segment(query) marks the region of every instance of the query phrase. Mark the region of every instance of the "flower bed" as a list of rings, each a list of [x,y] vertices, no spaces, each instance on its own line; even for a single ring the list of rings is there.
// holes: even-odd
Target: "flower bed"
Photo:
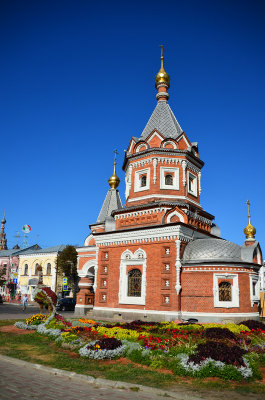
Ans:
[[[28,319],[26,325],[20,322],[15,325],[24,329],[35,329],[37,333],[46,335],[55,339],[58,346],[68,346],[77,351],[80,356],[97,360],[118,358],[123,355],[135,362],[147,365],[154,369],[161,368],[170,369],[177,375],[200,377],[215,376],[225,379],[237,380],[248,379],[256,379],[260,377],[259,367],[265,364],[265,325],[251,321],[246,321],[246,326],[242,323],[238,325],[234,324],[177,324],[173,322],[150,322],[134,321],[130,323],[100,324],[92,320],[83,318],[72,322],[66,320],[60,315],[54,312],[49,317],[38,314]]]

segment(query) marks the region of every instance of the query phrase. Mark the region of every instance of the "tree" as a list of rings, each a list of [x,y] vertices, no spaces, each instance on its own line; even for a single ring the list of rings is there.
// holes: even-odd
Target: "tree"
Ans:
[[[68,278],[68,286],[71,287],[74,293],[75,294],[78,281],[77,264],[77,252],[74,246],[70,245],[67,245],[62,252],[58,254],[56,261],[57,274],[59,275],[63,275]]]
[[[4,265],[0,271],[0,286],[3,286],[5,284],[6,274],[6,265]]]

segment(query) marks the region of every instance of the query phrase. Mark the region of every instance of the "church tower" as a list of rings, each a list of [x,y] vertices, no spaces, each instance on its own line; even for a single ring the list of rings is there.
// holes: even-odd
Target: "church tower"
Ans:
[[[197,143],[191,141],[182,129],[168,103],[169,96],[170,78],[164,67],[163,47],[161,47],[161,67],[155,78],[155,83],[157,104],[150,118],[141,134],[131,138],[124,158],[123,169],[125,173],[126,191],[125,196],[126,202],[123,208],[117,187],[120,181],[116,174],[116,149],[113,174],[109,180],[110,187],[104,201],[96,223],[90,225],[91,233],[86,239],[83,247],[78,248],[78,268],[80,293],[77,297],[76,314],[90,313],[95,318],[141,319],[162,321],[186,318],[195,318],[201,321],[221,321],[225,314],[237,321],[243,318],[257,318],[258,286],[258,273],[262,259],[261,250],[258,243],[254,238],[255,233],[249,219],[249,224],[245,231],[247,239],[243,247],[220,238],[220,230],[213,222],[214,216],[203,210],[200,200],[201,188],[201,170],[204,164],[200,158]]]
[[[203,211],[200,203],[201,183],[201,169],[204,164],[199,155],[197,143],[190,141],[178,122],[168,103],[169,96],[168,91],[170,84],[170,78],[164,68],[163,48],[161,45],[161,67],[155,78],[157,104],[139,139],[132,136],[126,153],[123,168],[126,174],[126,210],[149,209],[151,213],[151,218],[123,219],[119,220],[117,227],[121,228],[158,223],[172,223],[178,221],[195,227],[206,232],[210,232],[213,216]],[[151,212],[158,206],[163,206],[164,212],[157,214]]]
[[[4,212],[4,216],[1,222],[2,226],[1,224],[0,239],[0,251],[3,250],[7,250],[7,243],[6,234],[4,230],[5,230],[6,219],[5,218],[5,214]]]

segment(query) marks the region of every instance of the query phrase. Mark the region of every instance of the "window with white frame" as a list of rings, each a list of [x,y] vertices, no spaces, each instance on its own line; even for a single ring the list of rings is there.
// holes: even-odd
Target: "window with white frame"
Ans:
[[[148,190],[150,189],[150,168],[146,168],[138,171],[135,171],[134,191],[134,192],[138,192]]]
[[[188,172],[188,193],[189,193],[197,197],[197,177],[190,172]]]
[[[179,190],[179,169],[177,168],[161,167],[160,170],[160,188],[163,189]]]
[[[252,306],[260,300],[260,292],[259,281],[259,277],[256,275],[250,275],[250,288],[251,306]]]
[[[230,308],[239,307],[239,295],[238,278],[238,274],[227,274],[214,274],[213,279],[213,287],[214,303],[214,307]]]
[[[145,305],[146,289],[146,255],[144,251],[139,248],[134,254],[130,250],[126,250],[122,255],[121,258],[120,270],[119,289],[119,304],[126,304]],[[130,255],[130,258],[127,256]]]

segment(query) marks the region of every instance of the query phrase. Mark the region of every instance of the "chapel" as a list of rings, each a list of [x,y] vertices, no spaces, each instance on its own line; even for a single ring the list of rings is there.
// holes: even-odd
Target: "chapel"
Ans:
[[[155,83],[157,104],[141,134],[131,138],[124,158],[123,166],[126,184],[125,203],[123,207],[118,188],[120,181],[116,173],[116,149],[113,173],[108,182],[110,186],[96,222],[90,225],[91,232],[84,241],[84,246],[77,248],[78,256],[79,291],[77,295],[76,314],[86,314],[99,318],[112,318],[128,320],[167,321],[193,318],[201,322],[224,322],[258,318],[259,290],[259,270],[262,264],[262,255],[259,243],[255,239],[255,229],[251,224],[249,211],[248,216],[248,224],[244,231],[247,239],[241,246],[221,238],[219,227],[213,223],[214,216],[203,209],[200,202],[201,186],[201,171],[204,163],[200,158],[197,142],[191,142],[186,134],[182,129],[168,103],[169,97],[170,78],[164,67],[164,56],[162,47],[160,69],[155,78]]]

